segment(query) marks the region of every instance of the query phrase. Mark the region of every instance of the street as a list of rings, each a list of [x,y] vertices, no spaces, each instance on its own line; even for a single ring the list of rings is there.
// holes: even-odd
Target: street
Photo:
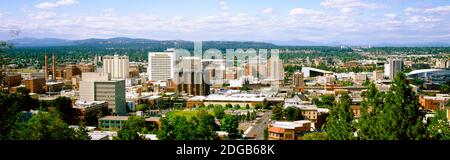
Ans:
[[[245,135],[243,135],[247,138],[253,137],[255,140],[264,140],[264,130],[267,126],[269,123],[272,113],[272,112],[273,111],[269,110],[265,112],[264,113],[260,118],[261,119],[257,120],[255,125],[252,125],[252,127],[249,132]],[[256,134],[256,138],[255,136]]]

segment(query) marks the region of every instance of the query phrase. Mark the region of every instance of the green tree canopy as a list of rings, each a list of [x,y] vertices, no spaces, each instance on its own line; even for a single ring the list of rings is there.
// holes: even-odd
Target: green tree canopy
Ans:
[[[330,111],[330,115],[327,118],[327,123],[325,126],[325,130],[327,131],[328,137],[331,140],[350,140],[355,139],[353,132],[353,115],[351,111],[350,110],[350,101],[351,103],[350,97],[346,94],[342,94],[340,98],[339,103],[333,107]]]
[[[27,140],[76,140],[77,138],[73,129],[69,128],[67,124],[60,118],[59,114],[55,113],[42,112],[38,112],[38,113],[32,116],[28,121],[23,123],[18,131],[17,131],[19,136],[18,139]]]
[[[136,106],[136,110],[139,111],[144,111],[149,110],[150,105],[149,107],[149,105],[144,103],[145,104],[140,104]]]
[[[275,106],[274,108],[273,106],[272,113],[272,120],[282,120],[283,118],[283,110],[281,106]]]
[[[221,130],[224,131],[228,132],[230,138],[236,138],[240,136],[240,133],[238,129],[239,125],[239,120],[238,122],[237,116],[227,115],[221,120]]]
[[[293,107],[288,107],[284,110],[284,114],[285,116],[287,121],[295,121],[300,120],[302,119],[301,110],[299,108]]]
[[[120,139],[121,140],[142,140],[143,138],[138,133],[142,132],[144,128],[146,128],[145,120],[143,117],[137,116],[130,116],[127,121],[124,122],[122,129],[118,131],[118,136]]]
[[[222,106],[221,106],[214,106],[213,112],[214,110],[214,116],[218,119],[222,119],[225,115],[224,109],[225,110]]]

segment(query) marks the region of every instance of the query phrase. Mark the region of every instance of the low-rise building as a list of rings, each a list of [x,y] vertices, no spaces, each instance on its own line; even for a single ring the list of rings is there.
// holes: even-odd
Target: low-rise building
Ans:
[[[303,134],[307,133],[311,131],[311,121],[305,120],[300,120],[302,121],[286,122],[276,121],[268,125],[268,140],[301,140],[303,135]]]
[[[128,116],[107,116],[100,118],[98,121],[98,126],[103,130],[121,130],[125,122],[126,121],[128,120]],[[146,123],[149,123],[155,125],[155,127],[159,128],[160,126],[160,118],[158,117],[151,117],[145,119]]]
[[[94,131],[92,132],[88,132],[88,134],[91,138],[91,140],[113,140],[113,136],[114,137],[118,135],[117,132],[109,131]]]
[[[423,96],[423,95],[419,97],[419,102],[422,107],[426,110],[434,111],[435,110],[440,109],[440,110],[444,109],[444,108],[449,101],[450,99],[450,95],[448,94],[436,94],[436,96]]]
[[[197,107],[203,104],[204,106],[204,100],[207,98],[204,96],[197,96],[187,99],[186,104],[186,108],[193,108],[194,106],[198,106]]]
[[[29,79],[24,79],[22,82],[23,86],[24,84],[26,88],[29,89],[31,93],[35,93],[42,94],[46,92],[45,89],[45,85],[46,83],[45,78],[31,78]]]
[[[73,107],[73,118],[72,123],[76,124],[81,121],[85,122],[88,125],[97,125],[98,117],[108,115],[108,103],[105,101],[85,101],[79,100],[77,101],[76,101]]]
[[[255,107],[257,103],[258,104],[263,105],[264,101],[265,101],[265,97],[262,97],[255,94],[233,94],[231,95],[211,95],[207,96],[204,100],[204,105],[206,105],[206,106],[210,104],[216,105],[220,105],[225,106],[226,104],[237,105],[244,106],[248,105],[251,107]]]
[[[4,76],[4,80],[3,82],[5,87],[13,87],[20,86],[22,81],[22,78],[20,74],[7,74]]]

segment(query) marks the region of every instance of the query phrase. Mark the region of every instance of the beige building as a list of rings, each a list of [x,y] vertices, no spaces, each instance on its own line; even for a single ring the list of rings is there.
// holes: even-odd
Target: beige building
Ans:
[[[125,80],[111,80],[110,74],[106,73],[101,73],[87,72],[82,74],[82,80],[80,83],[80,100],[95,101],[105,101],[108,103],[108,107],[111,112],[118,115],[126,115],[126,111],[125,88]]]
[[[268,140],[300,140],[304,133],[310,132],[311,130],[311,121],[306,120],[302,120],[300,121],[288,122],[284,122],[278,121],[274,122],[268,126]]]
[[[111,74],[111,78],[116,79],[125,79],[129,77],[129,60],[128,56],[123,56],[116,55],[112,56],[104,56],[103,59],[103,72]]]

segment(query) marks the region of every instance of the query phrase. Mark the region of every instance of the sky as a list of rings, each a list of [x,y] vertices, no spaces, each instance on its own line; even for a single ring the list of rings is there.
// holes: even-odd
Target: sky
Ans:
[[[250,41],[276,41],[301,40],[325,43],[369,44],[392,43],[411,43],[450,42],[450,1],[446,0],[188,0],[52,0],[0,0],[0,39],[7,40],[23,37],[77,39],[122,37],[154,39],[159,40],[227,40]]]

